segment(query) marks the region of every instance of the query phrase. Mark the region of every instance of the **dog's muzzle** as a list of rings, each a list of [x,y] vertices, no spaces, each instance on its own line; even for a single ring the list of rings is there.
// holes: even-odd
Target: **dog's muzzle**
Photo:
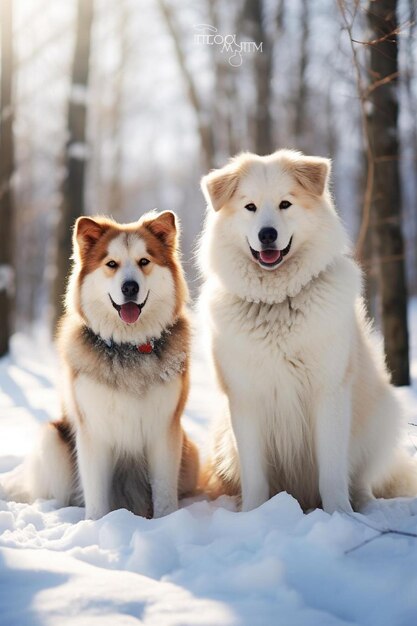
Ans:
[[[261,265],[268,268],[273,268],[279,265],[287,254],[288,254],[291,248],[293,238],[291,235],[288,245],[283,249],[272,248],[268,248],[258,251],[252,248],[248,242],[253,258]]]
[[[136,303],[132,301],[127,302],[121,305],[114,302],[110,294],[108,294],[111,302],[114,308],[115,308],[123,322],[130,324],[135,323],[138,319],[148,299],[150,293],[148,290],[145,300],[141,303]]]

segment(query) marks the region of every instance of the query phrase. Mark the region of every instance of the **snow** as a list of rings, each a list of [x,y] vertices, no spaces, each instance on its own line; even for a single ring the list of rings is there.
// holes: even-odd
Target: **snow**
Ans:
[[[374,505],[364,514],[330,516],[318,509],[304,516],[296,500],[283,492],[255,511],[239,514],[232,499],[224,496],[214,503],[201,498],[182,503],[179,511],[158,521],[139,518],[125,510],[117,510],[97,521],[84,520],[84,511],[76,507],[56,509],[54,502],[39,501],[31,505],[0,501],[0,622],[6,626],[125,625],[174,626],[262,626],[336,626],[357,624],[371,626],[415,625],[417,621],[417,500],[400,499]],[[12,470],[34,443],[39,423],[59,414],[59,401],[55,386],[59,370],[53,349],[43,338],[13,337],[12,355],[0,361],[0,471]],[[196,345],[191,394],[185,418],[186,429],[203,447],[208,439],[209,421],[220,407],[200,345]],[[408,421],[417,425],[417,300],[412,305],[413,388],[397,390],[406,408]],[[417,427],[410,426],[406,442],[411,451],[417,452]]]
[[[69,97],[70,100],[73,104],[86,106],[88,98],[88,93],[86,85],[82,84],[72,84]]]
[[[69,145],[68,150],[68,156],[73,159],[83,161],[88,160],[90,156],[90,150],[89,146],[85,143],[81,142],[74,142]]]
[[[4,264],[0,264],[0,291],[6,290],[8,293],[13,294],[14,290],[14,278],[15,276],[14,271],[11,265]]]

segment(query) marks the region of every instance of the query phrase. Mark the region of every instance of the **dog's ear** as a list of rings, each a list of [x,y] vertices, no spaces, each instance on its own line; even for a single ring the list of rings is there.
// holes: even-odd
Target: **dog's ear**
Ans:
[[[237,166],[233,162],[220,169],[214,170],[202,178],[201,183],[202,190],[208,204],[210,204],[216,212],[221,209],[227,201],[231,199],[237,188],[239,181],[239,171]]]
[[[327,187],[331,166],[331,161],[328,159],[320,157],[305,157],[303,156],[293,161],[291,168],[293,174],[298,183],[308,192],[316,196],[321,196]]]
[[[89,250],[101,237],[108,228],[104,225],[91,218],[82,216],[78,218],[75,223],[74,230],[73,241],[74,251],[78,246],[80,253],[83,253]]]
[[[178,230],[177,218],[174,212],[170,211],[165,211],[160,213],[154,218],[146,222],[145,225],[152,233],[166,245],[174,248],[177,240]]]

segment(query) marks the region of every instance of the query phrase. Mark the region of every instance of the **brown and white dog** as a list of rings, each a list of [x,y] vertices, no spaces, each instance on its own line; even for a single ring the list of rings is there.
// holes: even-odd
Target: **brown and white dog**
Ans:
[[[188,393],[189,371],[190,328],[185,311],[187,288],[178,256],[176,218],[172,212],[147,213],[137,222],[124,225],[104,217],[79,217],[74,228],[74,264],[66,296],[66,312],[61,321],[58,333],[58,347],[64,372],[63,418],[44,426],[40,444],[24,464],[18,481],[15,473],[5,486],[10,496],[31,501],[37,498],[55,498],[61,505],[85,503],[87,518],[99,518],[115,508],[125,507],[140,515],[159,517],[178,509],[178,496],[188,494],[195,488],[198,471],[198,453],[181,428],[181,417]]]

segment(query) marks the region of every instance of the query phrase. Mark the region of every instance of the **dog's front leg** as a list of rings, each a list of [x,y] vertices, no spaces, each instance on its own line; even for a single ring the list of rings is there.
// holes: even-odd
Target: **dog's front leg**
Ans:
[[[347,512],[352,512],[349,496],[349,456],[351,421],[351,389],[349,385],[344,384],[334,391],[327,393],[322,393],[317,404],[316,423],[316,456],[318,465],[319,481],[319,488],[323,509],[330,514],[336,511]]]
[[[154,518],[159,518],[178,510],[178,486],[182,446],[182,433],[181,428],[177,425],[171,425],[167,432],[159,434],[153,438],[148,448],[148,458],[153,507],[153,514]]]
[[[242,496],[241,511],[249,511],[256,508],[266,502],[269,498],[269,486],[266,469],[264,442],[261,438],[255,410],[251,411],[248,403],[241,401],[230,402],[232,423],[237,445],[240,463],[240,476]]]
[[[77,455],[79,472],[82,486],[85,504],[85,515],[86,519],[98,519],[110,512],[110,494],[113,469],[112,456],[110,448],[102,442],[98,442],[88,431],[84,425],[77,431]]]

